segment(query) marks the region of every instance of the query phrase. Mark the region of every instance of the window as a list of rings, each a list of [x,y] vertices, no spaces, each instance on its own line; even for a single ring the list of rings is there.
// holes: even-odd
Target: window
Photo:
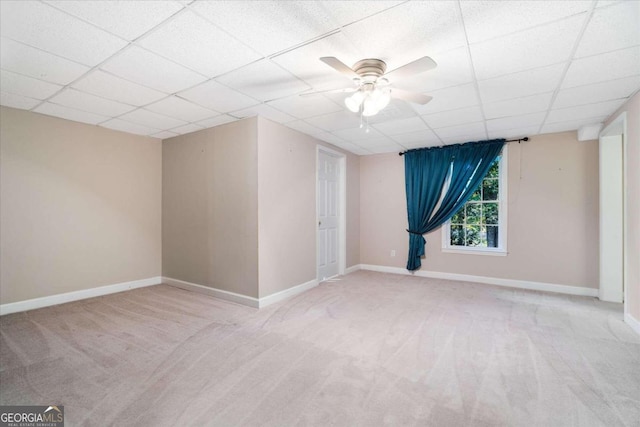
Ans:
[[[442,227],[442,242],[443,252],[466,253],[494,255],[506,255],[506,173],[506,158],[507,150],[505,145],[502,152],[497,158],[478,187],[464,206]]]

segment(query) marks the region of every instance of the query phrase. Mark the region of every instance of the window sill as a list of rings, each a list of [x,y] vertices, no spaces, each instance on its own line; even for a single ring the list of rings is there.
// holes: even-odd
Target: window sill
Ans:
[[[485,248],[478,248],[480,249],[472,248],[453,248],[450,247],[446,248],[442,248],[442,253],[449,253],[471,255],[477,255],[500,256],[507,256],[508,252],[505,250],[500,249],[494,250],[488,250]]]

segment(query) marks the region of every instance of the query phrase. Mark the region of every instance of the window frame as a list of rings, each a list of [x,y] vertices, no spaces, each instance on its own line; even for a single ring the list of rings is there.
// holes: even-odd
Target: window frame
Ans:
[[[505,256],[508,254],[507,247],[507,204],[508,206],[507,198],[508,190],[507,186],[508,170],[508,149],[506,143],[502,149],[499,167],[499,185],[498,198],[499,202],[498,215],[498,247],[493,248],[485,247],[458,246],[450,244],[451,240],[451,221],[449,220],[443,224],[441,231],[442,241],[442,252],[447,253],[498,256]]]

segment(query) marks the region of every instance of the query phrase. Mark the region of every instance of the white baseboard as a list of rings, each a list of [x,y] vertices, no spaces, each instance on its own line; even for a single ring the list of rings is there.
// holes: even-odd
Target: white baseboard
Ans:
[[[345,269],[345,275],[348,274],[352,273],[361,269],[361,265],[359,264],[355,265],[354,265]]]
[[[161,283],[161,276],[126,282],[65,293],[32,299],[0,305],[0,315],[15,313],[76,301],[94,297],[106,295],[148,286],[156,285]]]
[[[261,298],[257,298],[218,289],[167,277],[163,277],[162,280],[163,283],[183,289],[211,296],[240,304],[255,308],[262,308],[285,299],[301,293],[319,285],[316,279],[307,282]]]
[[[551,292],[574,295],[598,297],[598,289],[548,283],[490,277],[441,272],[418,270],[420,271],[410,272],[403,268],[363,264],[359,264],[359,269],[366,270],[422,277],[471,282],[531,290]]]
[[[304,292],[315,287],[319,284],[318,280],[314,279],[304,283],[270,295],[263,297],[259,299],[259,309],[293,296]]]
[[[634,318],[631,314],[625,312],[624,316],[624,320],[636,333],[640,335],[640,321]]]
[[[211,296],[233,302],[255,308],[259,308],[259,300],[256,298],[219,289],[172,278],[166,277],[162,277],[162,283],[189,291]]]

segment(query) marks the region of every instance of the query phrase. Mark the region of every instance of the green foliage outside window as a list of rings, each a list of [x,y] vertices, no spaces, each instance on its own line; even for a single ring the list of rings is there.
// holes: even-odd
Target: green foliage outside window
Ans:
[[[499,229],[499,175],[500,155],[494,162],[484,178],[469,200],[450,220],[450,246],[483,247],[498,247],[499,241],[498,237]]]

